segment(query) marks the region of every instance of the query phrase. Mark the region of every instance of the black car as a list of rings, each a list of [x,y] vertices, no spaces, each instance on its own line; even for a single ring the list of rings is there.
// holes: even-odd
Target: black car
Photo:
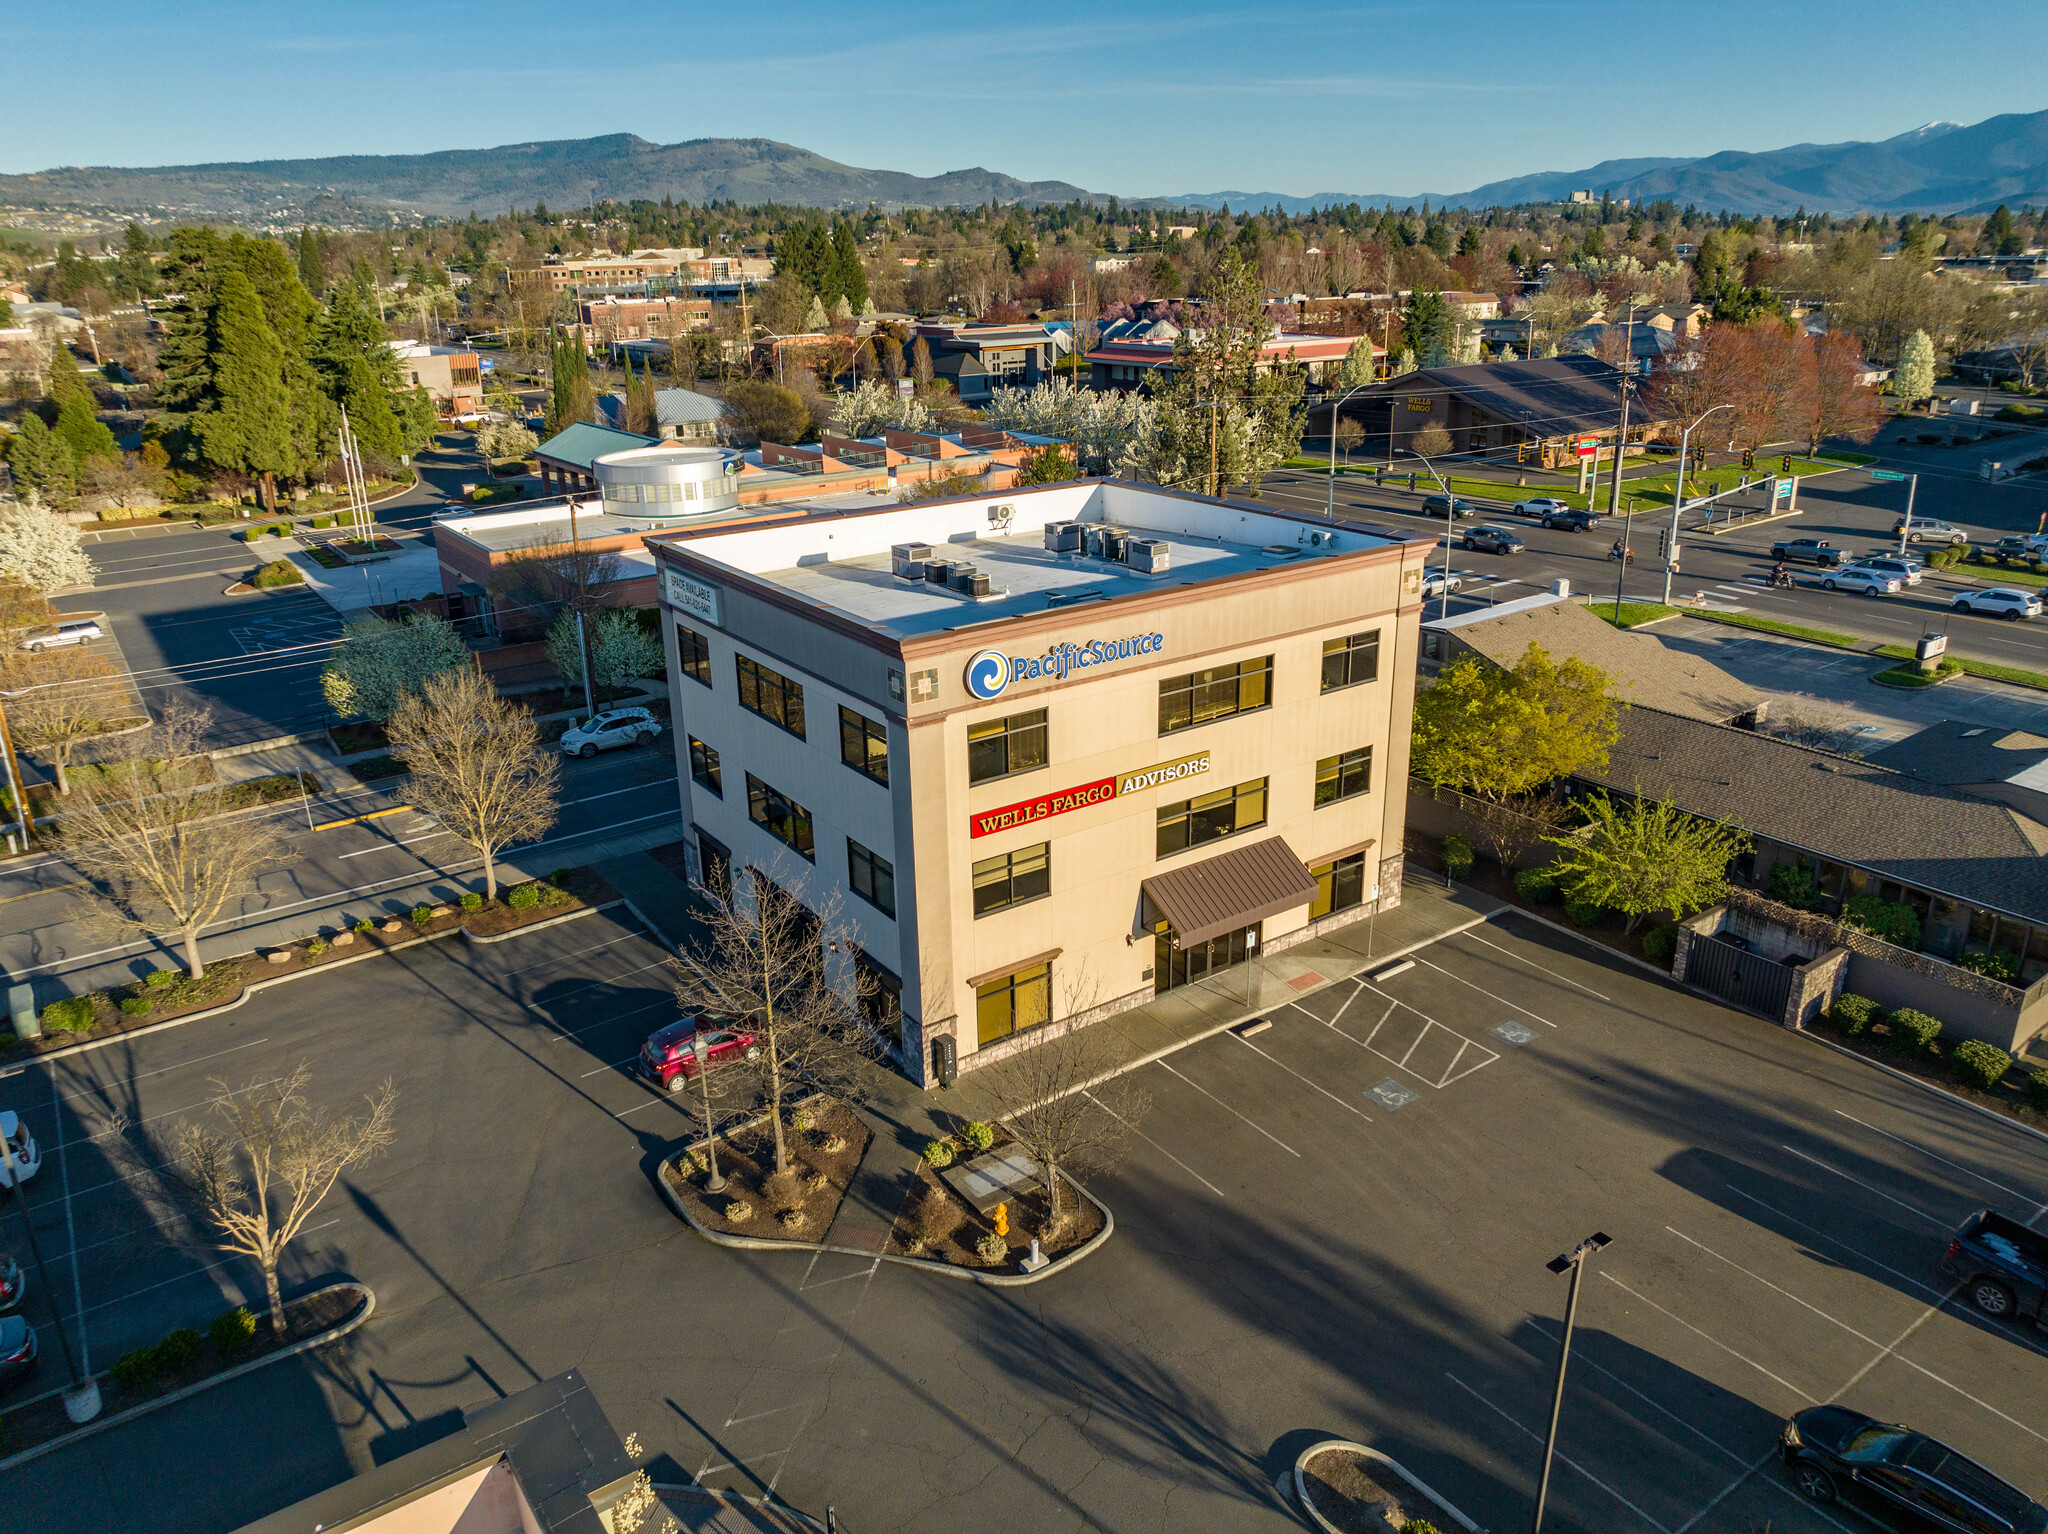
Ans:
[[[2048,1529],[2048,1510],[1981,1466],[1930,1437],[1841,1406],[1823,1404],[1793,1415],[1781,1433],[1780,1452],[1797,1490],[1817,1503],[1843,1502],[1886,1527],[1901,1531],[1954,1530],[1961,1534],[2044,1534]]]
[[[1448,497],[1439,494],[1425,496],[1422,503],[1423,514],[1439,516],[1449,513],[1458,519],[1466,519],[1478,515],[1478,509],[1474,504],[1461,498]]]
[[[1560,528],[1575,533],[1586,531],[1598,527],[1603,520],[1601,515],[1584,509],[1566,509],[1561,511],[1547,512],[1541,518],[1541,524],[1545,529]]]

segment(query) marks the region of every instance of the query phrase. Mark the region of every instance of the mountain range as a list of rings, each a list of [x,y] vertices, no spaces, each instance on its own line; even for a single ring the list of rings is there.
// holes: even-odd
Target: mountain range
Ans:
[[[213,218],[267,224],[313,221],[332,225],[402,217],[487,215],[540,202],[571,209],[606,199],[771,202],[829,208],[1107,202],[1109,197],[1062,181],[1028,181],[978,167],[928,177],[852,166],[774,140],[709,138],[662,146],[628,133],[413,155],[374,155],[142,168],[72,167],[0,177],[0,204],[26,208]],[[1939,121],[1883,141],[1804,144],[1763,152],[1725,151],[1696,158],[1616,158],[1579,170],[1524,175],[1449,194],[1319,193],[1305,198],[1270,192],[1230,191],[1122,199],[1129,207],[1221,207],[1305,211],[1334,204],[1489,206],[1564,200],[1575,190],[1745,213],[1907,211],[1944,213],[2048,203],[2048,112],[2000,115],[1971,126]]]

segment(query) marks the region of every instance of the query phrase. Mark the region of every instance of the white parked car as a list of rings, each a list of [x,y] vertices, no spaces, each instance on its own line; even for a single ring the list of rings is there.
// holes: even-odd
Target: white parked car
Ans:
[[[628,707],[600,713],[588,721],[572,728],[561,737],[560,748],[564,755],[586,758],[595,756],[599,751],[636,743],[651,743],[661,734],[662,722],[646,707]]]
[[[1856,565],[1848,565],[1828,572],[1820,583],[1824,590],[1843,590],[1857,592],[1866,596],[1877,596],[1895,593],[1902,589],[1898,577]]]
[[[1512,509],[1515,515],[1533,518],[1540,518],[1560,513],[1570,509],[1564,501],[1556,498],[1538,497],[1516,502]]]
[[[40,1151],[28,1128],[13,1111],[0,1110],[0,1137],[4,1137],[12,1147],[15,1171],[24,1182],[35,1175],[40,1166]],[[10,1187],[14,1185],[4,1159],[0,1159],[0,1187]]]
[[[2040,594],[2011,588],[1987,588],[1957,595],[1951,605],[1953,611],[2000,617],[2010,621],[2039,617],[2044,609]]]
[[[57,624],[40,628],[21,641],[19,648],[30,651],[39,651],[56,647],[86,644],[104,636],[104,630],[95,618],[61,619]]]

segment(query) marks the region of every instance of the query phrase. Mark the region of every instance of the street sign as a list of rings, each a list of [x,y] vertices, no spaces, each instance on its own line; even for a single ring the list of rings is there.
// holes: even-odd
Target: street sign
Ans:
[[[1598,450],[1598,440],[1593,438],[1579,440],[1576,446],[1577,457],[1584,458],[1594,457]]]
[[[1896,482],[1904,482],[1908,476],[1902,472],[1879,470],[1868,470],[1869,475],[1873,480]]]
[[[1789,479],[1776,481],[1773,497],[1774,501],[1790,498],[1794,492],[1796,481]]]

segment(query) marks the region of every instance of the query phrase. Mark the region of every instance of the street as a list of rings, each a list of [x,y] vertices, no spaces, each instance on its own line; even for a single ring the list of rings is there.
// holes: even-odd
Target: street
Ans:
[[[2048,1495],[2048,1347],[1961,1306],[1938,1268],[1948,1231],[1983,1204],[2038,1223],[2048,1205],[2048,1144],[1798,1036],[1686,993],[1597,948],[1509,915],[1423,948],[1405,973],[1333,985],[1275,1013],[1261,1036],[1219,1035],[1141,1069],[1155,1103],[1123,1166],[1090,1182],[1116,1213],[1117,1236],[1091,1260],[1037,1288],[995,1292],[857,1258],[721,1251],[687,1233],[652,1188],[653,1167],[690,1132],[684,1112],[628,1075],[633,1049],[670,1010],[662,952],[629,922],[600,914],[485,949],[444,942],[294,983],[228,1015],[0,1077],[0,1101],[25,1113],[48,1158],[31,1193],[62,1306],[83,1314],[95,1361],[255,1293],[253,1271],[186,1246],[145,1193],[154,1137],[201,1108],[214,1075],[237,1087],[310,1064],[321,1099],[344,1106],[389,1076],[399,1089],[399,1143],[335,1193],[286,1271],[297,1288],[346,1273],[378,1290],[374,1320],[323,1356],[278,1365],[18,1469],[6,1495],[15,1524],[57,1534],[127,1523],[213,1534],[439,1435],[453,1411],[569,1367],[583,1369],[615,1423],[655,1452],[654,1478],[769,1491],[858,1531],[953,1529],[970,1516],[1008,1529],[1296,1529],[1272,1482],[1310,1440],[1342,1435],[1391,1452],[1486,1528],[1526,1524],[1565,1291],[1543,1264],[1596,1228],[1613,1234],[1582,1296],[1549,1528],[1794,1532],[1852,1527],[1793,1496],[1771,1454],[1784,1415],[1829,1398],[1933,1432],[2039,1496]],[[50,1350],[29,1395],[59,1382]]]

